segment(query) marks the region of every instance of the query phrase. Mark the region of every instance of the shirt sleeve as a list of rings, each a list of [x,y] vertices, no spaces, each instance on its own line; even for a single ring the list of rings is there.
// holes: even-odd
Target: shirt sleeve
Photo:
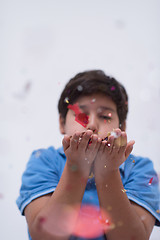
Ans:
[[[124,187],[126,191],[126,193],[129,199],[133,201],[147,210],[156,218],[156,222],[155,225],[160,226],[160,210],[159,205],[160,201],[159,182],[159,180],[156,172],[154,169],[153,164],[151,160],[147,158],[138,157],[134,157],[134,164],[126,181],[124,184]]]
[[[22,176],[22,183],[19,196],[16,201],[18,207],[22,215],[24,215],[24,208],[33,200],[41,196],[49,193],[54,192],[55,189],[58,183],[60,178],[59,169],[59,162],[57,158],[57,154],[55,149],[54,148],[52,148],[47,149],[42,149],[34,151],[31,156],[24,172]]]

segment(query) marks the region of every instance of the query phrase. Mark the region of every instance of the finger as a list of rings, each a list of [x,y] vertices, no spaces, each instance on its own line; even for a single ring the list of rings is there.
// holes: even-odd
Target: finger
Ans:
[[[133,150],[133,146],[135,143],[134,139],[133,141],[132,139],[127,145],[125,152],[125,157],[128,158],[128,157],[132,151]]]
[[[103,154],[104,151],[106,147],[107,141],[105,140],[104,139],[101,143],[100,147],[99,148],[99,153],[102,154]]]
[[[64,151],[68,150],[67,149],[70,145],[70,137],[67,135],[65,135],[62,141]]]
[[[93,155],[95,156],[97,153],[100,147],[102,139],[98,137],[98,136],[94,134],[93,136],[92,134],[91,140],[91,144],[88,144],[88,146],[86,152],[87,153],[92,151]]]
[[[70,140],[71,149],[73,150],[77,149],[79,140],[80,134],[79,132],[76,132]]]
[[[106,146],[107,148],[108,146],[108,152],[111,153],[112,151],[113,146],[114,142],[114,136],[109,136]]]
[[[81,140],[79,144],[79,148],[80,150],[85,149],[86,150],[88,146],[89,138],[90,140],[92,133],[93,135],[93,131],[91,130],[87,130],[83,135]]]
[[[116,139],[114,136],[114,140],[113,147],[112,149],[115,151],[119,151],[121,144],[121,132],[116,131],[115,130],[116,134],[118,132],[117,136],[118,134],[118,136]]]
[[[121,139],[121,141],[119,151],[120,155],[122,152],[123,154],[125,150],[127,145],[127,135],[124,131],[123,133],[122,131],[120,139]]]

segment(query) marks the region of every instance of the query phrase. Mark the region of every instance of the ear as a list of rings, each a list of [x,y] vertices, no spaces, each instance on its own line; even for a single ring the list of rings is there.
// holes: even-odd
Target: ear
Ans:
[[[122,131],[126,131],[126,121],[124,121],[120,126],[120,128]]]
[[[60,113],[59,118],[59,127],[61,134],[65,134],[65,120],[61,115]]]

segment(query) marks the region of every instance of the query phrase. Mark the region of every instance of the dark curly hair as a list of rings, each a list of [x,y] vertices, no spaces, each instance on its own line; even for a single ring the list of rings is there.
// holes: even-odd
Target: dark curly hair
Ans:
[[[120,129],[127,117],[128,109],[128,96],[126,91],[123,85],[114,78],[106,75],[102,70],[89,70],[91,71],[86,71],[79,73],[72,78],[66,85],[62,93],[61,94],[58,104],[58,108],[59,114],[63,117],[65,122],[68,107],[67,109],[68,104],[74,104],[79,97],[83,96],[87,96],[96,93],[101,93],[111,98],[114,103],[116,104],[117,108],[117,112],[119,119]]]

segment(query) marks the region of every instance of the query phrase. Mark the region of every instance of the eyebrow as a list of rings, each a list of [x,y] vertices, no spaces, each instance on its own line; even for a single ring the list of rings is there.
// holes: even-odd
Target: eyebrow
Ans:
[[[104,106],[99,106],[98,109],[101,109],[103,111],[108,110],[112,112],[114,112],[116,111],[112,108]],[[89,109],[90,108],[86,105],[79,105],[79,108],[83,110]]]

